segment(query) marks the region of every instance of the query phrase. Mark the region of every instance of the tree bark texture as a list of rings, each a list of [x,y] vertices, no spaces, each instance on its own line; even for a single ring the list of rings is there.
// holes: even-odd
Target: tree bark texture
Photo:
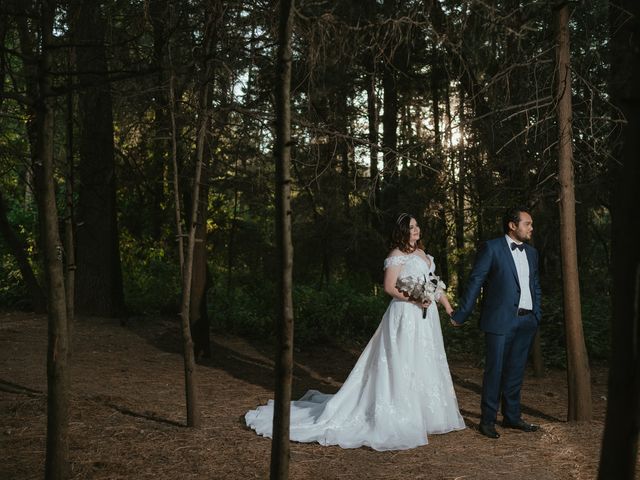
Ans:
[[[381,197],[381,207],[392,217],[397,214],[399,206],[398,177],[398,161],[397,148],[398,136],[397,132],[398,126],[398,76],[395,63],[396,55],[395,45],[388,45],[385,52],[385,59],[382,77],[383,91],[383,112],[382,116],[383,130],[382,140],[383,148],[383,191]],[[397,15],[397,0],[385,0],[383,7],[385,16],[390,19]],[[391,30],[388,34],[393,37]],[[389,26],[390,30],[394,27]]]
[[[465,211],[465,186],[466,178],[465,139],[466,116],[464,107],[465,103],[465,90],[461,87],[459,90],[459,116],[460,120],[459,133],[459,140],[457,160],[457,176],[455,188],[455,238],[457,257],[456,271],[457,279],[457,296],[463,295],[463,285],[466,284],[465,273]]]
[[[567,346],[567,368],[569,401],[568,421],[590,421],[592,416],[590,372],[582,325],[577,257],[574,178],[572,136],[572,113],[569,23],[569,3],[562,3],[556,7],[555,15],[557,32],[556,61],[556,81],[558,129],[559,183],[560,235],[563,281],[564,314]]]
[[[38,97],[36,107],[37,156],[42,167],[43,189],[40,193],[39,212],[43,226],[44,238],[45,273],[48,287],[48,332],[47,377],[48,394],[47,401],[47,428],[45,470],[45,479],[50,480],[61,480],[69,477],[69,453],[68,430],[70,378],[67,362],[68,354],[68,340],[65,287],[63,260],[63,249],[59,233],[54,180],[53,149],[54,122],[50,82],[52,30],[55,7],[54,2],[43,0],[40,6],[40,15],[41,55],[38,72]]]
[[[171,153],[173,176],[174,204],[174,210],[176,226],[176,237],[178,248],[180,272],[182,278],[184,271],[184,266],[185,262],[184,255],[184,240],[182,224],[182,206],[180,192],[180,175],[178,157],[177,139],[178,133],[177,129],[176,114],[177,105],[175,97],[175,75],[172,62],[171,55],[169,54],[171,69],[169,81],[169,95],[170,101],[169,108],[169,112],[171,127]]]
[[[182,280],[181,320],[183,343],[183,353],[185,380],[185,390],[187,410],[187,426],[197,428],[201,425],[201,417],[197,393],[195,366],[195,357],[191,333],[190,316],[195,244],[198,215],[198,208],[203,155],[207,121],[206,120],[207,111],[206,86],[204,86],[201,93],[200,104],[200,124],[198,129],[197,142],[196,164],[193,185],[191,216],[189,223],[188,241]]]
[[[611,329],[612,344],[609,371],[608,400],[598,479],[603,480],[611,479],[630,480],[636,478],[636,468],[640,427],[640,276],[640,253],[637,243],[640,236],[640,215],[636,214],[640,202],[640,164],[637,159],[640,148],[640,93],[638,89],[640,82],[640,4],[634,0],[613,0],[610,7],[612,101],[623,113],[627,123],[622,128],[622,143],[615,146],[614,157],[620,160],[620,165],[615,172],[613,185],[615,189],[612,210],[612,261],[613,283],[613,313]]]
[[[73,194],[74,188],[74,175],[73,110],[73,95],[71,89],[67,94],[67,109],[66,128],[67,172],[65,185],[65,202],[66,206],[64,235],[65,257],[65,284],[69,348],[69,354],[71,355],[74,328],[75,306],[75,273],[76,269],[75,260],[75,243],[74,198]]]
[[[183,340],[183,349],[185,380],[185,389],[187,408],[187,426],[198,428],[201,424],[201,416],[197,392],[195,368],[196,367],[193,341],[191,333],[191,305],[196,235],[198,224],[198,216],[200,200],[202,171],[209,112],[208,107],[208,86],[204,83],[200,87],[199,100],[199,122],[197,136],[196,164],[192,190],[187,249],[185,259],[182,284],[182,297],[181,320]]]
[[[370,58],[367,62],[368,71],[366,78],[367,108],[368,130],[368,136],[370,156],[370,160],[369,173],[374,191],[377,185],[378,179],[378,142],[379,138],[378,131],[379,124],[378,107],[378,102],[376,88],[376,76],[374,59]]]
[[[194,354],[196,359],[200,357],[209,358],[211,354],[210,333],[210,326],[207,308],[207,292],[211,285],[211,278],[208,270],[207,233],[208,201],[209,190],[208,185],[209,160],[204,159],[212,156],[208,148],[205,156],[203,153],[201,181],[199,185],[200,191],[199,196],[200,200],[197,215],[193,260],[190,308],[189,312],[191,333],[194,347]],[[209,121],[205,127],[209,128]]]
[[[77,218],[77,267],[76,306],[78,313],[100,316],[117,316],[124,311],[124,303],[116,210],[116,186],[114,152],[112,104],[105,47],[105,24],[101,10],[102,3],[96,0],[75,1],[72,7],[72,25],[76,51],[77,82],[87,86],[78,92],[80,126],[78,181],[79,179]]]
[[[291,157],[291,113],[290,98],[292,59],[291,43],[293,20],[293,9],[292,0],[281,0],[280,5],[275,101],[276,127],[276,138],[274,156],[276,164],[276,233],[278,265],[278,300],[277,325],[278,345],[276,355],[276,378],[270,474],[271,479],[283,480],[288,478],[290,453],[289,441],[293,354],[293,332],[294,328],[292,286],[293,252],[292,238],[291,185],[290,167]]]

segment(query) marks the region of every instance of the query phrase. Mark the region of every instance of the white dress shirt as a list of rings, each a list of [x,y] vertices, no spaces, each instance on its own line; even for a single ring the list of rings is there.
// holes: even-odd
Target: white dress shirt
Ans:
[[[505,236],[506,240],[514,260],[520,286],[520,296],[518,308],[523,309],[532,310],[533,306],[529,278],[529,264],[527,258],[526,251],[516,248],[511,250],[511,244],[515,242],[517,246],[523,243],[518,241],[517,241],[506,235]]]

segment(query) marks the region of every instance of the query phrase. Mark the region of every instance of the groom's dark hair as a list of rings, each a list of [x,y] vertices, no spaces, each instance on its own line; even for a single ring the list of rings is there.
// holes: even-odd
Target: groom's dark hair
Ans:
[[[509,231],[509,223],[512,222],[517,225],[520,220],[520,213],[524,212],[530,214],[529,210],[524,207],[512,207],[505,211],[503,218],[503,233],[508,235]]]

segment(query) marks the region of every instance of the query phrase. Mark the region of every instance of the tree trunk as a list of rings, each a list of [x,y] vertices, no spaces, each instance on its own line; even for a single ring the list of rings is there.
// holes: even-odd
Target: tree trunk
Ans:
[[[276,135],[274,157],[276,164],[276,240],[279,276],[278,281],[278,301],[277,324],[278,346],[276,357],[276,377],[270,476],[272,480],[283,480],[288,478],[290,453],[289,444],[290,409],[292,382],[293,352],[293,329],[294,325],[292,290],[293,250],[291,231],[292,225],[292,216],[290,200],[291,190],[290,164],[291,158],[291,121],[290,98],[292,59],[291,43],[293,19],[293,11],[292,0],[280,0],[280,10],[275,105]]]
[[[198,131],[195,176],[194,175],[193,191],[186,257],[185,257],[182,224],[182,211],[180,199],[179,180],[179,172],[177,156],[177,130],[175,118],[174,76],[172,71],[169,85],[170,107],[172,157],[173,169],[174,203],[180,268],[182,283],[181,324],[183,343],[183,359],[185,378],[185,391],[187,411],[187,426],[198,428],[201,423],[195,376],[195,355],[191,333],[190,316],[192,294],[191,289],[195,251],[195,243],[197,227],[201,169],[202,165],[207,122],[206,99],[207,90],[206,86],[201,87],[200,112],[200,127]]]
[[[197,142],[196,165],[192,193],[192,200],[187,249],[182,280],[182,297],[181,320],[183,339],[183,352],[185,379],[185,389],[187,409],[187,426],[198,428],[201,423],[201,418],[197,393],[195,374],[195,358],[191,331],[190,316],[195,244],[198,216],[199,199],[202,169],[208,112],[207,105],[207,86],[202,85],[200,95],[200,109]]]
[[[78,92],[79,113],[81,126],[79,146],[80,160],[78,171],[79,175],[78,208],[76,309],[86,315],[113,316],[121,314],[124,309],[124,303],[116,212],[116,193],[112,107],[110,85],[107,80],[108,69],[104,39],[105,25],[101,10],[101,2],[94,0],[80,1],[76,0],[72,6],[73,26],[73,35],[76,47],[76,64],[79,82],[90,86]]]
[[[534,376],[536,377],[540,377],[544,376],[544,365],[541,346],[540,335],[540,331],[538,331],[535,336],[531,351],[531,359],[533,368]]]
[[[438,209],[437,226],[439,241],[437,248],[437,257],[439,261],[440,276],[449,284],[447,227],[445,203],[444,201],[445,193],[442,185],[445,177],[442,130],[441,129],[440,89],[442,82],[440,75],[441,70],[440,65],[440,57],[434,47],[431,54],[432,62],[431,83],[432,109],[434,128],[434,159],[431,164],[439,173],[432,174],[434,192],[438,192],[438,196],[443,199]]]
[[[463,88],[460,88],[459,93],[460,97],[459,116],[459,142],[457,152],[458,168],[457,177],[457,181],[455,185],[455,197],[456,201],[455,216],[455,237],[457,257],[457,294],[459,298],[463,293],[463,284],[466,283],[465,276],[465,240],[464,236],[465,226],[465,184],[466,178],[465,174],[466,170],[465,147],[465,112],[464,108],[465,100],[465,92]]]
[[[556,76],[558,129],[559,127],[559,176],[560,190],[559,194],[561,254],[562,260],[564,310],[567,347],[567,368],[569,401],[568,421],[590,421],[592,412],[591,402],[590,370],[582,326],[577,258],[575,211],[575,198],[573,168],[571,78],[569,34],[569,7],[566,2],[556,6],[557,40],[557,65]]]
[[[73,134],[73,96],[71,88],[67,94],[67,146],[67,172],[65,186],[65,201],[66,205],[64,239],[65,251],[65,280],[66,302],[69,345],[69,353],[72,348],[75,310],[75,273],[76,269],[75,260],[75,251],[74,230],[75,226],[74,217],[74,157]]]
[[[383,86],[383,136],[382,140],[383,146],[383,175],[384,187],[382,208],[392,216],[396,215],[398,210],[399,196],[397,181],[398,168],[397,145],[398,111],[398,95],[397,76],[395,62],[395,51],[390,44],[386,51],[382,82]],[[397,0],[385,0],[383,8],[385,17],[391,20],[397,13]],[[391,30],[388,35],[392,35]]]
[[[175,76],[171,55],[169,53],[169,61],[171,66],[171,70],[169,82],[169,96],[170,98],[169,111],[171,127],[171,155],[173,171],[174,207],[176,226],[176,237],[178,246],[180,273],[182,278],[184,271],[184,238],[182,226],[182,207],[180,199],[180,184],[179,180],[180,176],[177,148],[177,136],[176,113],[175,86]]]
[[[384,92],[383,105],[383,172],[386,177],[387,183],[398,172],[397,147],[398,105],[396,76],[393,65],[386,64],[383,76],[383,88]]]
[[[378,179],[378,133],[378,128],[379,124],[376,87],[375,61],[371,58],[368,62],[368,70],[366,78],[367,107],[368,129],[368,136],[370,156],[370,160],[369,173],[373,190],[372,194],[375,202],[375,191]]]
[[[194,346],[194,354],[196,359],[202,357],[211,358],[210,327],[207,306],[207,292],[211,284],[207,261],[207,231],[208,197],[209,190],[208,185],[209,160],[203,159],[203,171],[199,186],[200,190],[199,196],[200,200],[197,215],[195,238],[191,295],[191,307],[189,313],[192,338]],[[210,158],[211,153],[207,150],[206,158]],[[209,129],[209,121],[205,128]]]
[[[614,0],[610,8],[611,18],[611,97],[614,104],[622,111],[627,122],[621,131],[623,143],[615,146],[614,157],[620,160],[620,165],[615,171],[614,182],[615,190],[612,209],[612,251],[613,291],[612,342],[609,372],[608,400],[598,479],[633,480],[636,476],[636,469],[640,428],[639,412],[640,398],[640,306],[640,252],[637,246],[637,240],[640,236],[640,216],[629,213],[640,205],[640,164],[637,159],[637,153],[640,149],[640,93],[637,87],[640,81],[640,51],[636,48],[628,48],[640,37],[640,4],[634,0]]]
[[[38,196],[41,200],[38,205],[44,238],[45,273],[48,287],[48,333],[47,378],[48,391],[47,402],[47,426],[45,476],[47,480],[61,480],[69,477],[69,451],[68,432],[69,398],[68,341],[65,290],[63,264],[63,247],[60,240],[54,181],[53,160],[53,147],[54,123],[49,75],[52,62],[50,49],[55,8],[55,3],[43,0],[40,6],[40,17],[41,53],[38,71],[38,97],[36,107],[37,157],[42,169],[42,190]]]

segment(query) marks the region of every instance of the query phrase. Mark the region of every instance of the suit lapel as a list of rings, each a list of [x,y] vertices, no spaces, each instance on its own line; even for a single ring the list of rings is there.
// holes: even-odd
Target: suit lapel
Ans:
[[[506,262],[508,263],[510,267],[516,282],[518,286],[520,286],[516,267],[514,259],[509,247],[509,245],[503,237],[502,245],[503,253],[506,258]]]

